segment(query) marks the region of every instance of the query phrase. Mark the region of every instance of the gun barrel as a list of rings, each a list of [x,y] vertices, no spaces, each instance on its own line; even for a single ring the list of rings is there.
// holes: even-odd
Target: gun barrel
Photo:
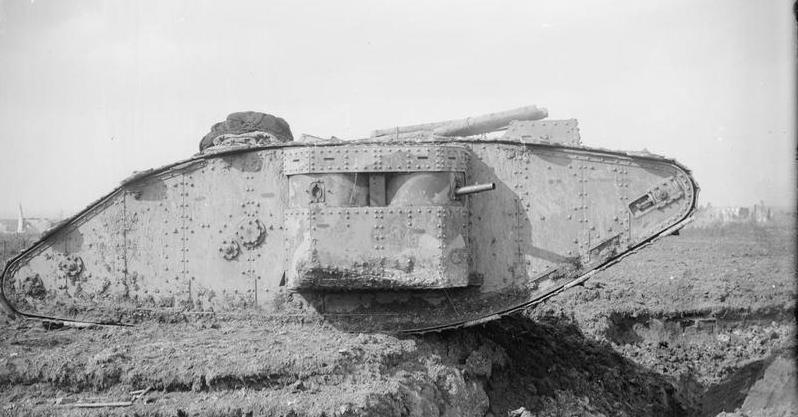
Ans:
[[[435,135],[446,136],[467,136],[480,134],[498,130],[507,127],[511,121],[518,120],[526,121],[531,120],[539,120],[548,116],[547,110],[533,105],[505,111],[461,119],[383,129],[372,131],[372,137],[389,136],[394,135],[398,136],[405,134],[422,131],[432,131]]]
[[[488,191],[495,189],[495,183],[486,183],[484,184],[477,184],[460,187],[456,189],[454,193],[456,196],[460,196],[464,195],[477,193],[481,192]]]

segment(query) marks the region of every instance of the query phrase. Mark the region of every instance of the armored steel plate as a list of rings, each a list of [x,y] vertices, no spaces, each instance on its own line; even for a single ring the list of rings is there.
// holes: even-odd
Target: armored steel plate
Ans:
[[[468,151],[460,147],[440,144],[436,145],[418,145],[414,146],[383,144],[364,144],[356,146],[331,146],[303,147],[290,149],[285,152],[285,175],[308,173],[341,172],[407,172],[430,171],[465,171],[468,164]]]

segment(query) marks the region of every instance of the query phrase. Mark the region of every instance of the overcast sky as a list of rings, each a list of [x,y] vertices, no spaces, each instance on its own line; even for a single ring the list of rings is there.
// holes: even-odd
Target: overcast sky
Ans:
[[[548,108],[551,118],[579,118],[583,144],[622,150],[647,150],[676,158],[692,169],[701,188],[701,204],[750,205],[758,201],[785,206],[795,204],[795,116],[796,36],[791,2],[738,0],[596,1],[270,1],[0,1],[0,217],[15,217],[18,202],[33,216],[69,215],[110,190],[133,171],[163,165],[192,155],[209,126],[234,111],[255,110],[276,114],[288,120],[296,137],[303,132],[320,136],[363,137],[376,128],[457,118],[533,104]]]

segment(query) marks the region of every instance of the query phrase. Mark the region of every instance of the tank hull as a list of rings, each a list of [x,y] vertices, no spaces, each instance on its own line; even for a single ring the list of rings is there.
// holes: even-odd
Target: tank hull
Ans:
[[[688,170],[673,160],[583,147],[460,138],[439,138],[398,144],[377,140],[348,141],[308,145],[296,143],[242,148],[201,156],[137,175],[50,232],[7,265],[2,277],[2,304],[21,316],[67,322],[129,324],[162,314],[204,314],[285,319],[323,319],[348,330],[420,332],[474,325],[530,306],[581,281],[684,225],[694,213],[698,189]],[[454,185],[495,183],[495,189],[441,203],[447,177]]]

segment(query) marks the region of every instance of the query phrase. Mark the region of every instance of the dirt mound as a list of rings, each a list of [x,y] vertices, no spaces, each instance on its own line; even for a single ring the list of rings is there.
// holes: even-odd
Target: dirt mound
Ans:
[[[72,408],[75,402],[114,402],[130,400],[129,391],[152,388],[147,397],[152,403],[141,402],[122,409],[107,409],[104,413],[151,415],[241,415],[240,410],[258,415],[390,415],[426,415],[443,410],[451,415],[485,415],[487,397],[479,384],[468,377],[464,369],[448,366],[436,348],[412,339],[400,339],[383,335],[351,335],[328,327],[280,326],[270,328],[234,322],[208,324],[158,325],[143,329],[106,328],[45,330],[37,327],[8,330],[10,337],[2,343],[2,361],[0,365],[0,384],[7,410],[23,415],[81,414],[84,410]]]
[[[6,410],[22,415],[81,414],[86,410],[73,408],[75,403],[130,401],[130,391],[152,388],[146,399],[123,409],[106,409],[104,413],[151,415],[241,415],[239,411],[262,415],[485,416],[488,412],[498,416],[523,406],[541,410],[554,410],[576,392],[584,393],[575,398],[584,409],[606,413],[620,409],[631,415],[678,411],[669,382],[616,354],[610,347],[584,338],[575,326],[564,327],[559,323],[541,324],[518,318],[464,331],[421,337],[398,338],[384,335],[351,335],[326,327],[311,329],[287,326],[271,329],[230,322],[201,326],[191,325],[163,325],[141,330],[113,328],[47,330],[40,328],[19,328],[9,332],[10,338],[3,343],[0,378]]]

